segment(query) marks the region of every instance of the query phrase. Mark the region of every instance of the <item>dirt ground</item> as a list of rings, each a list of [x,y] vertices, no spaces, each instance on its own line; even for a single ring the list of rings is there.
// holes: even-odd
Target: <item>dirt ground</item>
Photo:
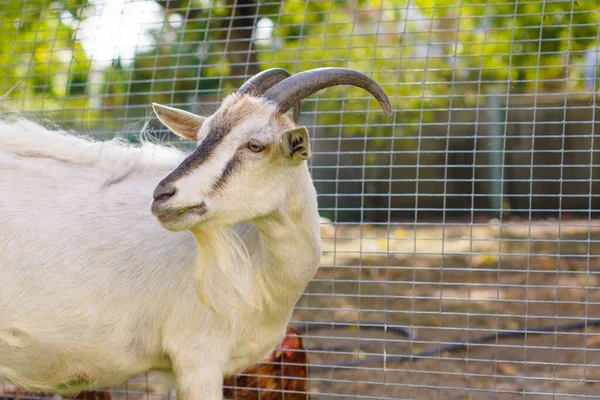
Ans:
[[[326,322],[349,323],[349,328],[326,328],[308,332],[304,338],[311,364],[310,389],[313,400],[365,398],[378,399],[565,399],[600,398],[600,329],[595,327],[508,339],[473,345],[462,351],[438,354],[407,362],[381,361],[381,354],[393,355],[414,354],[441,344],[467,340],[471,337],[500,330],[530,329],[600,318],[600,221],[559,221],[548,219],[539,221],[515,220],[501,224],[496,220],[475,224],[457,222],[442,224],[347,225],[323,226],[324,248],[322,266],[296,308],[293,323],[301,327],[307,322]],[[144,375],[115,390],[116,397],[131,400],[169,397],[169,387],[156,376]],[[409,328],[414,337],[408,338],[388,332],[375,332],[357,328],[356,322],[384,322]],[[374,363],[335,369],[325,365],[374,357],[379,357]],[[330,351],[338,346],[348,346],[345,350]]]
[[[502,224],[495,220],[480,224],[400,224],[392,226],[331,226],[326,239],[322,267],[299,304],[295,317],[297,321],[334,321],[338,322],[379,321],[411,328],[414,338],[406,339],[389,333],[376,335],[356,329],[312,331],[306,340],[309,346],[353,345],[362,350],[343,356],[321,353],[309,354],[312,365],[369,357],[365,353],[394,355],[411,354],[445,343],[468,340],[472,336],[500,330],[521,329],[576,322],[600,317],[599,263],[600,247],[600,221],[558,221],[552,219],[530,222],[516,220]],[[586,330],[561,331],[549,334],[499,340],[495,342],[469,346],[466,351],[437,355],[409,362],[382,362],[346,369],[319,368],[311,373],[311,389],[314,399],[347,398],[442,399],[551,399],[600,398],[600,329],[591,327]],[[369,337],[380,337],[377,341],[365,339]],[[330,339],[333,335],[347,339]]]

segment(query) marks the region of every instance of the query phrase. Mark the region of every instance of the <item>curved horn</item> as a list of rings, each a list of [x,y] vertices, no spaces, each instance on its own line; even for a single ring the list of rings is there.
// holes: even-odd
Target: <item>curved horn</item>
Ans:
[[[387,116],[391,115],[392,111],[389,99],[380,86],[373,80],[367,76],[357,71],[343,68],[317,68],[294,75],[278,83],[274,86],[266,91],[263,97],[267,100],[272,101],[277,105],[278,109],[282,114],[288,111],[291,107],[307,97],[323,89],[334,86],[345,85],[357,86],[366,90],[377,99],[380,105]]]
[[[248,79],[237,91],[238,94],[247,94],[255,96],[261,96],[270,88],[281,81],[291,76],[291,75],[287,70],[280,68],[271,68],[255,75]]]
[[[249,79],[238,89],[237,94],[246,94],[259,97],[263,95],[265,92],[276,84],[291,76],[291,75],[287,70],[280,68],[271,68],[255,75]],[[300,101],[294,105],[294,121],[297,122],[300,115]]]

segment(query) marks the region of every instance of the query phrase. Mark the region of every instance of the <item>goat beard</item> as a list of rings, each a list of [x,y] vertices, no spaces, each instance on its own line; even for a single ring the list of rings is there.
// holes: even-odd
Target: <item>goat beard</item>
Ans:
[[[196,292],[199,300],[209,309],[216,314],[223,312],[225,307],[237,308],[238,300],[256,307],[251,296],[253,263],[247,248],[241,236],[232,228],[211,228],[209,231],[194,231],[197,243]]]

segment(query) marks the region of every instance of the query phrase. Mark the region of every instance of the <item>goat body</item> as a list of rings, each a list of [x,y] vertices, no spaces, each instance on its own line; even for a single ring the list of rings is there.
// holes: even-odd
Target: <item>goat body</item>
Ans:
[[[180,400],[213,400],[222,398],[222,377],[234,374],[262,359],[283,337],[294,306],[318,268],[321,248],[316,193],[305,161],[311,157],[308,129],[297,126],[284,114],[294,106],[296,117],[300,100],[324,88],[339,85],[354,85],[367,90],[378,100],[386,114],[392,115],[389,100],[379,85],[366,75],[347,69],[323,68],[290,75],[286,70],[274,69],[255,75],[234,94],[228,97],[210,118],[155,104],[154,109],[160,120],[179,136],[198,141],[198,148],[188,155],[148,144],[140,148],[114,143],[96,143],[50,131],[30,122],[0,123],[0,235],[0,376],[30,391],[73,392],[118,384],[130,376],[153,368],[173,371]]]
[[[297,268],[289,281],[284,278],[283,264],[273,277],[258,263],[269,239],[262,238],[252,223],[242,223],[231,229],[205,233],[206,246],[189,232],[170,232],[161,227],[149,211],[152,191],[161,178],[181,162],[185,155],[169,148],[147,144],[140,148],[113,142],[94,142],[47,130],[32,122],[20,121],[16,123],[0,122],[0,188],[4,194],[0,207],[0,379],[6,379],[27,390],[66,393],[118,384],[137,373],[152,369],[201,370],[195,384],[238,372],[264,357],[283,336],[294,304],[315,272],[320,252],[315,194],[311,184],[305,196],[290,200],[310,213],[300,212],[303,220],[278,223],[278,228],[272,230],[273,238],[281,240],[282,252],[297,258],[291,266],[305,264],[307,268]],[[198,265],[206,258],[224,258],[234,263],[238,253],[214,254],[213,250],[230,251],[232,242],[247,252],[252,265],[249,297],[245,300],[235,295],[231,278],[215,270],[213,283],[227,300],[215,314],[198,300],[196,278]],[[305,246],[296,238],[308,230],[312,236]],[[185,384],[186,374],[177,376],[178,384]]]

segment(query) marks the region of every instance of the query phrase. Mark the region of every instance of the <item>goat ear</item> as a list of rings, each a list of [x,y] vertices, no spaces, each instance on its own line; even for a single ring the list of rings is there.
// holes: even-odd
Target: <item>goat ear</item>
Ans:
[[[153,109],[159,120],[173,132],[183,138],[195,141],[199,139],[198,136],[200,129],[206,118],[194,114],[183,110],[173,108],[155,103],[152,103]]]
[[[310,147],[310,140],[307,128],[303,126],[294,128],[283,131],[282,140],[284,154],[293,160],[298,161],[308,160],[311,156]]]

